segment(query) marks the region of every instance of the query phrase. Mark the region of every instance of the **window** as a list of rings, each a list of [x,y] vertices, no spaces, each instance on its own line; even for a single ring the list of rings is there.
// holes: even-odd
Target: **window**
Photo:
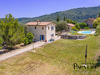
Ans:
[[[54,34],[51,34],[51,37],[54,37]]]
[[[44,27],[42,27],[42,29],[43,31]]]
[[[52,25],[51,30],[54,30],[54,27]]]
[[[36,30],[36,27],[35,28]]]

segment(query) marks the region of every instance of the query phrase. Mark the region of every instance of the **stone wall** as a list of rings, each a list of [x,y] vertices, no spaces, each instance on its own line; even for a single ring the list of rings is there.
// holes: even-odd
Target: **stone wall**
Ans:
[[[87,37],[84,35],[61,35],[61,38],[64,39],[76,39],[74,40],[79,39],[83,39]]]

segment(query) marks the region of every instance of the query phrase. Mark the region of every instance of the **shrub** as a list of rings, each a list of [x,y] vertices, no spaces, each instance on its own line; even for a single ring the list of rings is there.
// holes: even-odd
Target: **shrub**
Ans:
[[[32,43],[34,37],[32,33],[30,32],[29,31],[26,35],[24,42],[25,45]]]
[[[29,44],[28,39],[26,36],[24,42],[25,45]]]
[[[89,29],[89,27],[85,27],[84,29]]]
[[[31,43],[32,42],[34,37],[32,33],[30,32],[29,31],[26,35],[27,38],[29,43]]]
[[[96,29],[96,33],[94,34],[97,35],[95,36],[100,35],[100,24]]]
[[[71,30],[77,31],[80,30],[75,27],[72,27]]]

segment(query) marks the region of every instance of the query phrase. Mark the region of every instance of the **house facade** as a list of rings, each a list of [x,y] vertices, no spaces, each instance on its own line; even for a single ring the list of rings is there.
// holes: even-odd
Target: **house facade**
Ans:
[[[55,24],[51,22],[42,22],[39,21],[35,22],[30,22],[26,24],[28,26],[29,30],[29,32],[33,33],[34,37],[35,42],[36,41],[39,41],[44,40],[42,41],[48,42],[55,39]]]
[[[94,27],[93,26],[93,21],[96,19],[92,18],[90,18],[84,21],[83,22],[87,24],[89,27],[90,28]]]

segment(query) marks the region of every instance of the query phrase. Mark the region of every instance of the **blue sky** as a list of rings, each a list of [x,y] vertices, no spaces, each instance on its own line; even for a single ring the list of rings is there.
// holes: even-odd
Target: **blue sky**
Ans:
[[[5,17],[5,15],[11,13],[15,18],[26,17],[37,17],[43,15],[52,13],[60,11],[64,11],[70,9],[82,7],[87,7],[100,6],[100,0],[1,0],[0,3],[0,18]]]

